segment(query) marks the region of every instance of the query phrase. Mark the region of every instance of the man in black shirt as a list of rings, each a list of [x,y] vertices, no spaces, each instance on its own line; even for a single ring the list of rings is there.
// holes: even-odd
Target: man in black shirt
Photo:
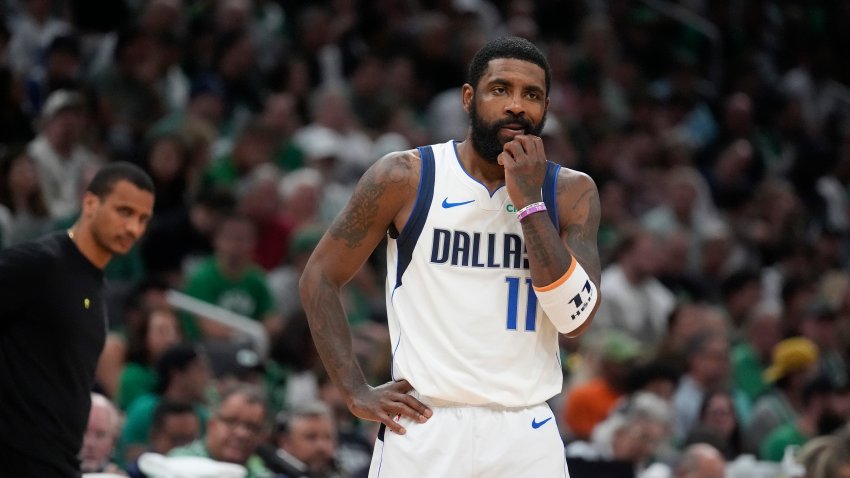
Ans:
[[[152,181],[141,169],[128,163],[118,162],[101,167],[89,185],[82,201],[82,213],[72,229],[0,251],[0,475],[12,477],[80,477],[78,456],[90,409],[90,391],[93,385],[96,364],[104,344],[107,326],[103,293],[103,269],[114,255],[127,253],[145,230],[153,210],[154,190]]]

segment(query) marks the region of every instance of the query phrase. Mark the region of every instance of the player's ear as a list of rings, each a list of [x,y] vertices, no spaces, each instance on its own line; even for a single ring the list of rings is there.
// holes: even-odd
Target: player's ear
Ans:
[[[465,112],[469,113],[471,103],[474,99],[474,88],[469,84],[467,83],[462,86],[461,96],[462,94],[462,102],[463,108]]]

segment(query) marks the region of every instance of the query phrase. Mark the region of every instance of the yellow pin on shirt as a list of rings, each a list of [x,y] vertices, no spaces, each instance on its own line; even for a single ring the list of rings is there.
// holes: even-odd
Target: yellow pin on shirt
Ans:
[[[84,307],[85,309],[89,309],[90,305],[90,300],[87,298],[85,298],[83,302]]]

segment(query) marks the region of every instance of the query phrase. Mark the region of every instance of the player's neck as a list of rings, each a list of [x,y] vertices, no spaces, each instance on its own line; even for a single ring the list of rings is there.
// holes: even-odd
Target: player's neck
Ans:
[[[89,228],[82,225],[78,222],[67,231],[68,236],[76,246],[83,256],[87,258],[90,262],[100,269],[104,269],[112,257],[112,253],[101,246],[97,242],[94,238]]]
[[[468,139],[457,145],[457,152],[460,161],[467,174],[484,184],[491,193],[505,184],[504,168],[499,164],[490,162],[482,157],[475,149],[472,145],[471,140]]]

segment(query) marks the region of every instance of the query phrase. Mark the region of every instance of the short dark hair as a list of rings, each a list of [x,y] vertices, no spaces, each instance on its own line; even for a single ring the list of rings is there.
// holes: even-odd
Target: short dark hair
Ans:
[[[276,439],[289,434],[293,421],[304,418],[329,418],[333,421],[333,414],[331,408],[322,401],[317,400],[300,403],[287,410],[281,411],[275,418],[273,435]]]
[[[105,165],[99,169],[87,187],[87,191],[97,196],[102,199],[110,194],[115,184],[120,181],[127,181],[140,189],[155,194],[155,188],[151,177],[140,167],[128,162],[122,161],[118,161]]]
[[[218,404],[215,409],[215,415],[218,415],[220,409],[231,397],[238,396],[242,396],[249,405],[262,405],[264,416],[268,413],[269,406],[262,390],[257,386],[243,382],[239,382],[225,389],[219,396]]]
[[[161,395],[167,390],[170,385],[172,378],[172,372],[186,370],[188,366],[197,360],[203,352],[198,346],[188,343],[181,343],[171,347],[164,352],[157,362],[156,366],[157,378],[157,385],[155,389],[155,393]]]
[[[494,59],[503,59],[508,58],[531,62],[541,67],[545,73],[546,95],[550,92],[551,74],[550,67],[546,58],[542,51],[530,41],[521,37],[503,36],[490,41],[477,51],[470,63],[468,75],[468,82],[475,88],[487,69],[490,61]]]
[[[165,423],[166,419],[170,416],[188,414],[195,414],[195,410],[192,404],[184,402],[179,402],[167,400],[163,400],[158,404],[154,410],[151,424],[150,433],[153,434],[161,430]]]

